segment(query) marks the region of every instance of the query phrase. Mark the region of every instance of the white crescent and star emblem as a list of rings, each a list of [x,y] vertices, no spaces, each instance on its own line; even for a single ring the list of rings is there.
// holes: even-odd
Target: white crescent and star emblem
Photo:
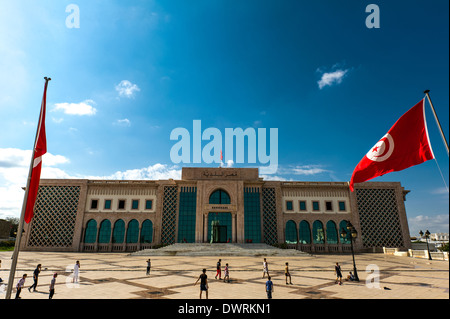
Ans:
[[[369,160],[377,162],[381,162],[384,161],[390,157],[393,152],[394,148],[394,141],[391,135],[388,133],[376,143],[374,147],[370,149],[366,156]]]

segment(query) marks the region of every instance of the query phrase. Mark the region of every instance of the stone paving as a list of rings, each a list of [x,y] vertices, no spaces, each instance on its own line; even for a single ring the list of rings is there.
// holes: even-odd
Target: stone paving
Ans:
[[[263,255],[251,256],[138,256],[125,253],[77,253],[55,252],[20,252],[14,287],[25,272],[28,276],[21,294],[22,299],[48,299],[50,281],[54,272],[58,273],[54,299],[199,299],[199,284],[193,286],[203,268],[207,269],[210,299],[266,299],[265,284],[266,279],[262,279]],[[429,260],[380,254],[356,254],[356,261],[360,282],[345,282],[341,285],[335,284],[334,264],[339,261],[345,277],[352,268],[352,256],[348,254],[333,255],[329,254],[317,255],[300,254],[283,256],[267,256],[270,274],[274,283],[274,299],[449,299],[449,261]],[[0,252],[1,265],[0,276],[4,281],[0,286],[0,301],[5,295],[5,284],[8,280],[12,252]],[[220,257],[223,265],[229,264],[231,283],[226,283],[215,279],[215,266]],[[42,268],[36,292],[29,292],[27,288],[33,283],[32,272],[40,262]],[[72,284],[72,269],[77,260],[81,261],[79,284]],[[366,285],[366,279],[374,276],[370,270],[376,266],[379,270],[379,287],[372,281]],[[292,278],[292,285],[285,285],[284,267],[288,261]],[[152,263],[151,274],[146,276],[146,261],[149,257]],[[15,288],[11,296],[15,298]]]

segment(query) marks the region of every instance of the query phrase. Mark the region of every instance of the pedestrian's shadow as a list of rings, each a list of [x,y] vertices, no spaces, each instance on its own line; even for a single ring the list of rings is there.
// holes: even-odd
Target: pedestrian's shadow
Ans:
[[[29,293],[35,294],[36,293],[45,295],[49,295],[49,292],[39,291],[37,290]]]

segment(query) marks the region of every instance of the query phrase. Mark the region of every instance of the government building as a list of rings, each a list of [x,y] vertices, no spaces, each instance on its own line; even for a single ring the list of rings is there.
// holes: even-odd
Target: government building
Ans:
[[[305,182],[267,181],[260,177],[258,168],[183,168],[181,180],[96,180],[62,179],[41,180],[33,220],[25,226],[21,249],[31,251],[106,252],[131,252],[178,243],[262,243],[285,246],[312,253],[330,253],[349,252],[351,248],[350,233],[347,229],[348,221],[355,227],[357,235],[352,243],[356,252],[379,252],[384,247],[406,249],[411,248],[408,225],[404,203],[407,192],[398,182],[368,182],[356,184],[354,193],[350,191],[348,182]]]

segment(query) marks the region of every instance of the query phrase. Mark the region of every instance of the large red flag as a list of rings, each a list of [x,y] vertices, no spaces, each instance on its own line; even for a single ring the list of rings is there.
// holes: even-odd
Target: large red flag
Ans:
[[[30,222],[34,214],[34,207],[39,187],[42,163],[42,156],[47,152],[46,139],[45,125],[46,103],[46,93],[47,89],[48,81],[46,80],[44,88],[44,92],[42,101],[40,114],[34,150],[33,165],[29,187],[24,220],[27,224]]]
[[[397,121],[383,138],[372,147],[355,168],[350,183],[350,190],[354,191],[354,183],[358,183],[363,182],[384,174],[405,169],[412,166],[417,165],[429,160],[434,159],[434,155],[429,140],[425,119],[424,98],[406,113]]]

